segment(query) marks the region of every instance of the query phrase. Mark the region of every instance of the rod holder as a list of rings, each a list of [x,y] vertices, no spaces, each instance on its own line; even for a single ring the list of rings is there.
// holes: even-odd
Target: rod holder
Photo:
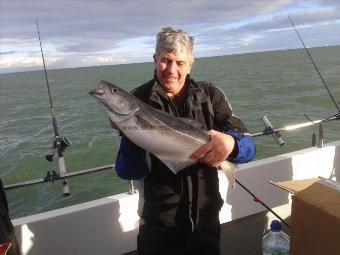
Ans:
[[[271,133],[273,137],[278,144],[279,146],[283,146],[285,143],[281,137],[281,135],[277,132],[274,129],[268,118],[265,116],[264,115],[261,119],[263,122],[265,126],[265,128],[264,132],[266,132]]]
[[[323,136],[323,126],[321,121],[319,124],[319,134],[318,147],[320,148],[324,147]]]
[[[134,185],[133,180],[129,180],[128,183],[128,194],[130,194],[130,195],[135,193],[136,192],[134,188]]]

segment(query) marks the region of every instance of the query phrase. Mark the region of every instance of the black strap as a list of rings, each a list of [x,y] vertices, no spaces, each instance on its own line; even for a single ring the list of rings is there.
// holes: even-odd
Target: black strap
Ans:
[[[196,229],[198,225],[199,221],[199,201],[198,196],[199,192],[198,177],[198,173],[197,169],[191,169],[190,181],[191,187],[189,185],[189,190],[191,190],[190,195],[192,196],[189,196],[191,204],[191,216],[193,220],[194,225],[194,229]]]

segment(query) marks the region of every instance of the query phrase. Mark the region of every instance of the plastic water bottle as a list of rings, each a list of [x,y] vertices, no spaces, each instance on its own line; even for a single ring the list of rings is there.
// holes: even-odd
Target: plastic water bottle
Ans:
[[[280,222],[274,219],[271,223],[270,228],[271,226],[271,231],[264,236],[262,242],[262,249],[263,255],[289,255],[290,244],[290,240],[288,235],[282,231],[282,227]]]

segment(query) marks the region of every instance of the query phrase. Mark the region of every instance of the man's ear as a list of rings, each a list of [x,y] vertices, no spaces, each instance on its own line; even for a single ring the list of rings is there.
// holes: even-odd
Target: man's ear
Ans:
[[[193,60],[190,65],[188,70],[187,74],[190,74],[192,68],[194,64],[194,60]]]

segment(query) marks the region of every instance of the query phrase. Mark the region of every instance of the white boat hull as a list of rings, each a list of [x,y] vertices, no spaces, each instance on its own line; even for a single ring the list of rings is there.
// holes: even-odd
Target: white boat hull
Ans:
[[[126,194],[121,194],[100,199],[85,203],[43,213],[13,220],[20,247],[23,255],[62,255],[123,254],[135,250],[139,219],[137,214],[138,198],[138,193],[132,195]],[[332,178],[340,181],[340,140],[329,144],[322,148],[311,148],[256,161],[242,165],[236,173],[236,178],[240,181],[272,208],[277,207],[277,213],[284,218],[289,217],[291,196],[285,191],[271,185],[268,180],[276,181],[297,180],[317,177]],[[220,191],[225,202],[220,214],[222,229],[221,254],[258,254],[263,231],[267,228],[267,224],[273,217],[270,213],[266,213],[263,206],[255,202],[252,197],[236,184],[235,190],[230,188],[224,175],[220,173]]]

